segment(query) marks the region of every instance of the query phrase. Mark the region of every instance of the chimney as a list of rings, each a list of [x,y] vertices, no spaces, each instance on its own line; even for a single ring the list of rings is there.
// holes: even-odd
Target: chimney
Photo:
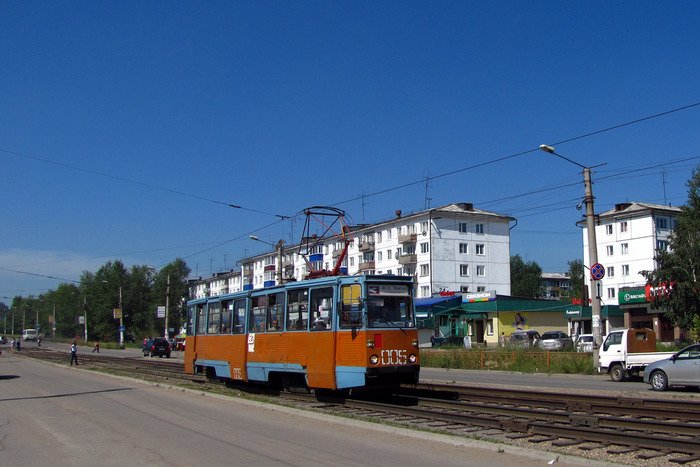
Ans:
[[[626,203],[619,203],[615,205],[615,212],[623,211],[624,210],[628,208],[633,204],[628,202]]]
[[[472,211],[474,210],[473,203],[461,202],[462,203],[457,203],[457,206],[466,211]]]
[[[401,218],[402,212],[401,210],[396,210],[395,213],[397,219],[400,218]]]

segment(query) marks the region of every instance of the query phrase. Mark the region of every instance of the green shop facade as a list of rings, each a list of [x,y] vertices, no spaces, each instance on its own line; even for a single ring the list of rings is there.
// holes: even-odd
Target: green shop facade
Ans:
[[[421,345],[429,345],[431,337],[452,338],[468,336],[473,344],[495,346],[499,344],[499,335],[507,338],[516,330],[536,330],[541,334],[547,331],[557,330],[566,332],[571,335],[590,333],[591,325],[591,307],[587,306],[573,305],[569,302],[498,295],[493,291],[488,292],[468,293],[447,297],[436,297],[415,300],[420,340]],[[604,326],[620,327],[624,324],[623,315],[617,305],[602,307],[601,316]]]

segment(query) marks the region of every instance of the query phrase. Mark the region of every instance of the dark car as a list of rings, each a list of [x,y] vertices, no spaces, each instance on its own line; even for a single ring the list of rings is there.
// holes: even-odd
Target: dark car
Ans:
[[[540,337],[539,333],[534,330],[518,330],[511,334],[509,342],[509,346],[518,347],[532,347],[536,346]]]
[[[150,339],[145,342],[143,348],[143,355],[152,357],[157,356],[162,358],[164,356],[170,359],[171,353],[171,347],[167,339],[163,338],[153,338],[155,339]]]

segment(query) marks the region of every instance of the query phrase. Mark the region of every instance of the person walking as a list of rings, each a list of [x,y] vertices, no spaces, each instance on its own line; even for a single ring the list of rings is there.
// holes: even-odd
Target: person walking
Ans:
[[[99,355],[100,350],[100,346],[99,341],[96,340],[94,344],[94,347],[92,353],[97,352]]]
[[[73,341],[70,348],[70,352],[71,356],[70,364],[72,367],[74,360],[77,367],[78,366],[77,353],[77,345],[75,340],[73,340]]]

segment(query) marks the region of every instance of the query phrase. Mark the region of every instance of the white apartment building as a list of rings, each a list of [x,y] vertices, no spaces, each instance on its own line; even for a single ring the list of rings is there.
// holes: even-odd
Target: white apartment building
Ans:
[[[645,295],[646,280],[640,272],[655,269],[655,254],[657,250],[664,250],[668,248],[670,235],[676,225],[678,215],[681,210],[677,207],[634,202],[616,204],[614,208],[599,214],[596,229],[598,262],[605,267],[605,276],[600,282],[600,296],[602,305],[619,305],[625,311],[625,327],[647,327],[657,330],[657,338],[668,340],[670,330],[668,321],[662,316],[664,311],[651,308]],[[590,268],[587,231],[584,223],[583,237],[584,264]],[[590,273],[586,270],[587,287],[590,287]]]
[[[510,233],[509,224],[513,218],[492,212],[477,209],[470,203],[455,203],[403,216],[398,210],[395,218],[385,222],[351,228],[352,242],[342,266],[345,274],[384,274],[413,275],[416,281],[416,296],[422,298],[443,292],[469,292],[492,291],[502,295],[510,295]],[[217,294],[224,290],[229,293],[275,285],[278,280],[278,251],[241,259],[241,272],[191,282],[191,299]],[[339,237],[324,238],[307,256],[315,269],[332,269],[342,251],[343,243]],[[299,245],[283,246],[281,262],[284,280],[302,280],[308,272],[308,266],[299,252]],[[219,282],[226,279],[226,287]]]

